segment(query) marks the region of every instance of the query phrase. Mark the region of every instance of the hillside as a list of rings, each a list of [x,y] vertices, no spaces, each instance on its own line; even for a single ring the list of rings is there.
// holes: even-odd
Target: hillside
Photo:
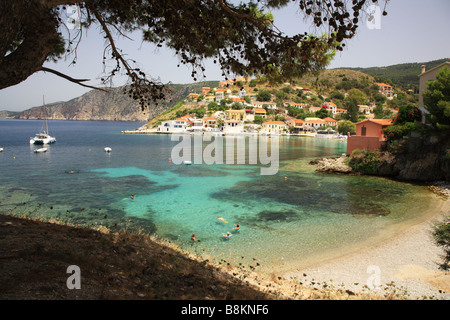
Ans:
[[[191,84],[172,84],[168,85],[169,93],[166,100],[150,106],[146,112],[142,111],[138,103],[123,93],[123,88],[121,87],[111,89],[107,92],[96,90],[92,90],[81,96],[73,99],[66,102],[50,104],[45,107],[41,106],[35,107],[24,111],[15,116],[15,118],[22,119],[41,119],[46,117],[53,120],[95,120],[118,121],[133,121],[144,122],[172,107],[179,101],[187,97],[189,93],[204,85],[204,83],[195,83]],[[213,85],[219,83],[217,82],[207,82],[206,85]]]
[[[357,89],[364,97],[359,104],[365,105],[379,103],[384,104],[387,111],[391,106],[387,104],[386,98],[382,97],[380,102],[379,88],[374,77],[356,70],[342,69],[332,69],[308,74],[294,81],[274,84],[267,81],[264,77],[228,84],[224,89],[229,89],[229,93],[225,93],[224,99],[218,104],[215,95],[215,90],[220,87],[211,87],[208,93],[201,95],[201,88],[193,92],[199,94],[198,98],[182,100],[170,109],[152,118],[140,129],[147,130],[154,129],[164,121],[172,120],[187,115],[198,118],[206,116],[212,116],[220,111],[224,112],[229,109],[252,109],[255,105],[268,104],[276,105],[276,108],[267,109],[267,120],[281,120],[287,117],[301,119],[318,116],[315,112],[324,106],[326,102],[331,102],[340,109],[340,113],[346,113],[347,105],[347,98],[352,89]],[[340,116],[331,113],[327,115],[323,114],[318,117],[332,117],[338,120],[345,119],[345,115]],[[245,103],[237,96],[242,89],[245,90]],[[261,100],[260,95],[264,91],[268,96],[267,100]],[[231,100],[234,99],[241,100],[241,105]],[[390,104],[396,104],[398,100],[393,100]],[[301,107],[291,107],[294,105],[301,105]],[[391,116],[388,110],[386,116]],[[247,121],[248,125],[252,121]],[[225,99],[229,101],[224,103]]]
[[[4,111],[0,111],[0,119],[9,119],[14,118],[17,114],[18,116],[19,112],[15,112],[3,110]]]
[[[372,76],[377,77],[384,82],[388,82],[392,81],[392,84],[403,87],[405,89],[411,89],[418,93],[419,81],[418,77],[421,72],[422,65],[425,65],[427,70],[431,69],[449,60],[449,58],[441,59],[427,62],[407,63],[394,65],[381,67],[359,68],[346,68],[349,69],[359,71],[368,74]]]

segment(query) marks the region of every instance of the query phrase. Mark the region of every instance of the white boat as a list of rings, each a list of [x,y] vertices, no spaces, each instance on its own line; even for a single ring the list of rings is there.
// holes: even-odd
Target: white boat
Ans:
[[[193,163],[191,161],[187,160],[186,160],[182,162],[186,165],[190,165]]]
[[[42,145],[55,143],[56,142],[56,138],[51,136],[49,133],[48,128],[47,120],[48,119],[44,118],[43,124],[40,132],[35,135],[35,137],[31,137],[30,140],[30,144]],[[44,102],[44,109],[45,107],[45,100]]]
[[[34,152],[37,153],[42,153],[47,151],[47,148],[38,148],[40,149],[35,149]]]
[[[106,147],[104,148],[105,152],[110,152],[113,150],[109,147]]]
[[[36,134],[35,137],[31,137],[30,140],[30,144],[42,145],[54,143],[56,142],[56,138],[51,136],[47,133],[45,131]]]
[[[4,149],[2,148],[0,148],[0,152],[3,152]]]

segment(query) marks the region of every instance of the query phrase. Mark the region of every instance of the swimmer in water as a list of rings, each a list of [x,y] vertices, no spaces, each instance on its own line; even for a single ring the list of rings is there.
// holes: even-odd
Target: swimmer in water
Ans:
[[[201,241],[195,237],[195,233],[192,233],[191,240],[194,242],[198,241],[199,242]]]
[[[237,225],[236,223],[235,228],[233,228],[233,230],[238,231],[240,231],[240,227],[238,223]]]
[[[134,199],[135,197],[133,193],[131,196],[131,199]]]
[[[223,238],[224,237],[228,238],[232,236],[233,235],[229,232],[225,233],[227,234],[223,234]]]
[[[225,219],[219,216],[218,215],[218,219],[226,223],[228,223]]]

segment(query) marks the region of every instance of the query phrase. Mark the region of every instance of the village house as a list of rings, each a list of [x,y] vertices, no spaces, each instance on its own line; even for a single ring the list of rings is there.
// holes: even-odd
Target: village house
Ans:
[[[225,120],[223,124],[223,133],[228,134],[238,133],[242,133],[244,130],[243,124],[241,121],[235,120]]]
[[[205,96],[209,93],[210,89],[210,87],[202,87],[201,92],[202,95]]]
[[[290,127],[292,131],[290,132],[294,133],[298,133],[301,131],[303,131],[303,127],[304,121],[301,119],[288,119],[287,121],[286,119],[286,124]]]
[[[156,132],[165,133],[178,133],[185,132],[187,126],[189,122],[189,119],[185,118],[176,118],[178,119],[167,121],[163,121],[157,128]]]
[[[199,96],[199,94],[197,93],[189,93],[188,98],[191,99],[197,99]]]
[[[226,115],[226,119],[229,120],[245,121],[246,119],[246,110],[243,109],[239,110],[230,109],[225,111]]]
[[[311,113],[313,113],[317,112],[323,108],[319,107],[311,106],[308,111]]]
[[[305,118],[304,125],[304,126],[315,129],[316,130],[320,128],[320,127],[324,127],[327,125],[325,121],[323,119],[312,117],[308,118]]]
[[[336,112],[334,116],[343,115],[341,114],[347,113],[347,110],[345,109],[340,108],[336,108]]]
[[[256,108],[271,110],[276,110],[278,109],[275,102],[254,102],[253,105]]]
[[[305,104],[294,103],[290,103],[290,106],[300,109],[306,109],[307,107],[307,105]]]
[[[220,103],[221,100],[224,99],[226,94],[230,92],[229,89],[216,89],[215,92],[215,101],[216,103]]]
[[[217,119],[216,119],[213,117],[206,117],[202,119],[204,129],[205,128],[215,128],[217,125]]]
[[[264,118],[268,117],[267,116],[267,113],[265,109],[259,108],[253,108],[254,116],[260,116]]]
[[[260,133],[267,134],[278,134],[285,133],[287,129],[287,124],[281,121],[268,121],[263,123],[261,129]]]
[[[336,110],[338,109],[336,104],[332,102],[324,102],[323,107],[325,107],[327,110],[328,111],[334,116],[336,114]]]
[[[356,124],[356,135],[348,137],[347,142],[347,155],[349,155],[356,149],[364,149],[371,150],[380,149],[383,144],[385,143],[386,139],[382,131],[384,129],[388,126],[392,125],[393,123],[391,119],[366,119]]]
[[[393,99],[394,96],[393,91],[393,87],[387,84],[383,83],[377,83],[377,84],[379,87],[379,92],[383,95],[387,97],[389,99]]]
[[[367,115],[371,113],[372,109],[370,106],[364,105],[358,105],[358,112],[362,114]]]
[[[422,72],[419,76],[419,100],[418,105],[419,109],[424,107],[423,98],[423,94],[427,89],[426,85],[427,81],[431,81],[436,80],[436,76],[439,71],[443,68],[445,67],[450,68],[450,61],[446,61],[446,62],[427,71],[425,65],[422,66]],[[428,112],[423,109],[421,109],[422,113],[423,116],[425,112]]]
[[[337,126],[338,123],[337,120],[334,119],[329,117],[327,117],[322,120],[324,120],[326,125],[331,126]]]

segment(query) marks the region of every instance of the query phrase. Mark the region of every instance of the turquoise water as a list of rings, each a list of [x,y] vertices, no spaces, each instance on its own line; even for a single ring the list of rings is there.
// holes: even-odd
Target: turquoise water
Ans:
[[[35,121],[0,121],[0,144],[5,150],[0,156],[0,212],[55,217],[82,224],[103,224],[114,230],[123,228],[138,229],[169,239],[184,248],[217,260],[252,263],[256,259],[266,269],[280,270],[291,265],[302,266],[320,259],[332,258],[348,249],[377,239],[420,218],[430,208],[431,194],[424,187],[373,177],[317,173],[309,161],[318,157],[339,155],[346,151],[346,143],[341,141],[300,137],[280,137],[280,159],[278,172],[274,175],[261,175],[261,165],[213,164],[174,165],[171,152],[177,142],[167,135],[122,135],[121,130],[137,128],[139,124],[131,123],[50,121],[49,125],[58,141],[44,154],[35,154],[27,139],[38,125]],[[189,237],[194,232],[201,242],[192,244]],[[103,152],[105,145],[113,148],[111,153]],[[221,236],[229,231],[234,235],[228,239]],[[235,223],[242,227],[239,232],[233,232]],[[218,216],[223,217],[228,223],[218,220]]]

